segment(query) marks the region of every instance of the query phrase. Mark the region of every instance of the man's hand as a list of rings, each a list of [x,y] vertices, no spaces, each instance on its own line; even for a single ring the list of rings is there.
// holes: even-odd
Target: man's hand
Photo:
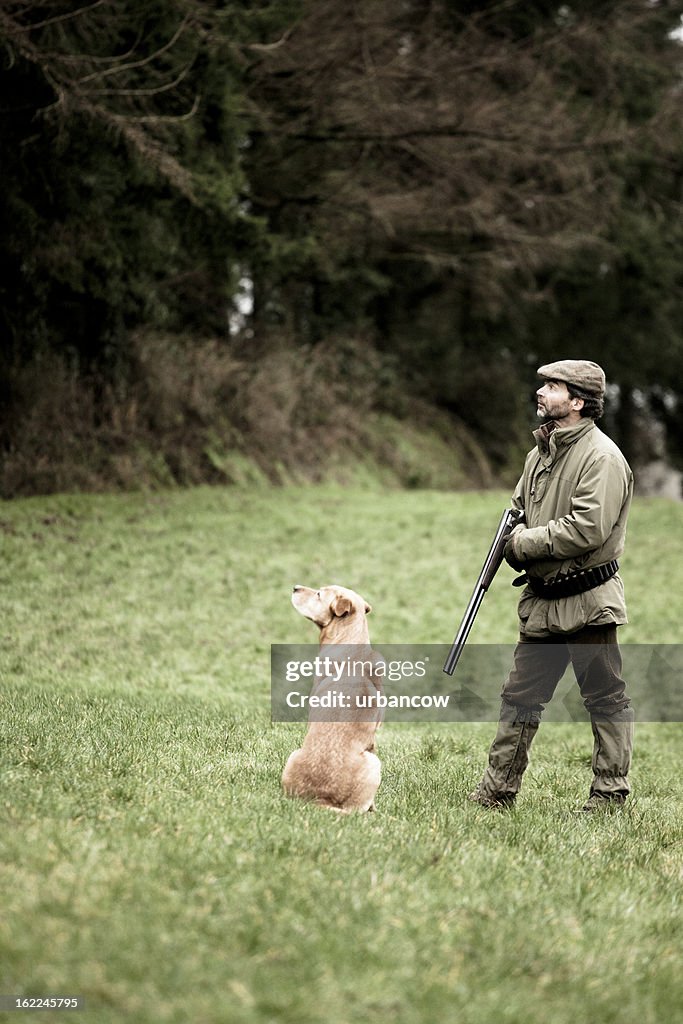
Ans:
[[[516,571],[524,571],[528,563],[519,556],[515,546],[515,540],[517,535],[522,532],[525,528],[521,523],[512,530],[504,549],[504,557],[508,564]]]

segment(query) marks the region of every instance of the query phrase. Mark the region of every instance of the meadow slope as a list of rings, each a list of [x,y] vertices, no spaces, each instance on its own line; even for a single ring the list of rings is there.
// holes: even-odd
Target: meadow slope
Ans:
[[[343,818],[281,797],[278,777],[303,728],[269,721],[269,651],[271,643],[312,642],[315,630],[289,606],[291,584],[344,583],[371,600],[373,642],[449,643],[505,501],[506,494],[258,486],[128,495],[34,498],[1,504],[0,747],[0,995],[81,995],[87,1008],[76,1018],[97,1023],[336,1024],[397,1021],[403,1024],[658,1024],[683,1020],[680,964],[682,851],[680,751],[683,728],[677,723],[639,724],[633,772],[634,796],[628,811],[596,819],[572,813],[585,797],[590,775],[590,729],[585,723],[546,724],[536,740],[523,794],[513,812],[493,814],[468,803],[465,796],[478,777],[493,731],[491,723],[384,726],[380,743],[384,772],[376,814]],[[677,588],[683,549],[683,505],[643,499],[634,504],[623,571],[632,619],[621,639],[634,644],[680,644],[683,600]],[[472,636],[479,643],[514,641],[516,600],[504,568],[491,589]],[[63,1019],[53,1013],[32,1012],[33,1021]]]

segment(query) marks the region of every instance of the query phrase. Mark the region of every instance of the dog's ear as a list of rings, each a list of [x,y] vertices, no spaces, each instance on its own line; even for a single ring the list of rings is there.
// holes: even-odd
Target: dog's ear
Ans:
[[[330,607],[335,616],[339,617],[343,617],[351,613],[353,609],[353,605],[351,601],[348,597],[341,595],[337,595],[333,601]]]
[[[365,606],[365,613],[368,614],[372,611],[372,606],[368,603],[366,601]]]

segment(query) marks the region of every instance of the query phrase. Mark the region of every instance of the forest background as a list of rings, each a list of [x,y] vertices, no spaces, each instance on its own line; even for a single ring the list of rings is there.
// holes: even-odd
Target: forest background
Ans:
[[[535,368],[551,358],[586,357],[601,361],[610,383],[606,425],[652,490],[678,488],[683,461],[683,225],[682,0],[524,0],[356,0],[345,5],[328,0],[83,0],[0,0],[0,226],[0,495],[229,482],[375,479],[413,487],[477,487],[511,482],[529,445]]]

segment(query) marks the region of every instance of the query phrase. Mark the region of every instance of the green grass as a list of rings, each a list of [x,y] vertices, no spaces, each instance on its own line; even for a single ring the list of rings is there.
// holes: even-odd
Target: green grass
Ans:
[[[488,813],[465,800],[481,771],[493,724],[386,725],[379,737],[384,776],[375,815],[340,817],[281,797],[278,782],[286,756],[298,743],[304,727],[269,723],[269,644],[314,642],[315,632],[288,604],[292,583],[344,582],[372,601],[371,631],[374,642],[449,642],[507,495],[256,487],[147,495],[32,499],[0,506],[1,564],[0,689],[0,994],[80,994],[88,1003],[82,1021],[331,1024],[370,1022],[493,1024],[654,1024],[681,1021],[681,725],[651,724],[637,727],[633,803],[626,812],[597,819],[575,816],[590,783],[590,733],[586,724],[547,724],[538,734],[520,803],[510,814]],[[683,552],[683,505],[641,500],[634,505],[624,570],[631,620],[621,639],[634,643],[680,643],[681,600],[670,577]],[[472,636],[474,642],[515,640],[515,597],[504,569],[489,593]],[[32,1013],[34,1021],[55,1020],[56,1014]]]

